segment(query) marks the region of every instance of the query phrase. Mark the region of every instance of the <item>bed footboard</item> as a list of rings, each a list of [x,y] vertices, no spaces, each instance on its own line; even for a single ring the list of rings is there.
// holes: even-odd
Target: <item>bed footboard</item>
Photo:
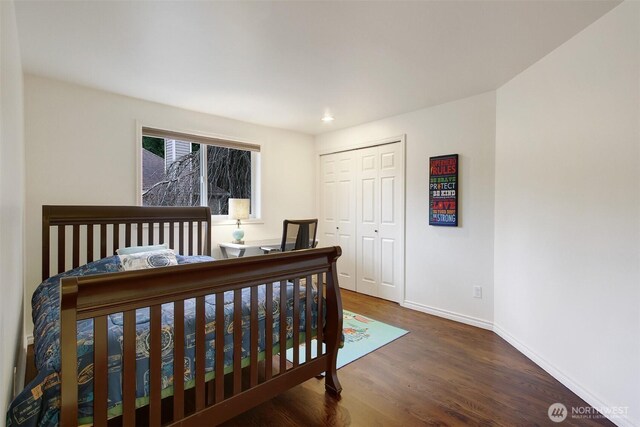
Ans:
[[[93,319],[94,330],[93,403],[93,424],[98,427],[107,425],[108,362],[107,357],[107,315],[123,312],[122,375],[122,425],[139,425],[136,415],[136,309],[149,308],[150,317],[149,348],[149,426],[172,425],[189,426],[218,424],[290,388],[324,372],[326,391],[336,395],[342,391],[336,370],[337,355],[342,329],[342,309],[335,265],[341,251],[339,247],[332,247],[139,271],[62,279],[61,291],[61,426],[76,425],[78,421],[77,322],[86,319]],[[185,301],[195,298],[195,385],[186,394],[184,361],[185,323],[175,321],[173,326],[173,394],[163,400],[161,379],[162,355],[167,349],[162,347],[161,304],[174,304],[174,319],[184,318]],[[223,337],[225,333],[224,292],[232,292],[234,306],[232,328],[234,350],[242,347],[242,312],[240,302],[242,289],[250,288],[250,344],[247,380],[243,381],[241,351],[233,352],[232,370],[225,376],[224,339],[215,339],[214,344],[205,345],[206,330],[205,309],[205,296],[215,295],[215,337]],[[273,347],[287,342],[287,330],[292,328],[293,363],[287,363],[284,345],[276,352]],[[293,314],[291,322],[286,317],[286,283],[293,283]],[[264,316],[264,364],[259,363],[259,315]],[[205,372],[205,353],[212,345],[215,351],[213,372]],[[262,313],[258,304],[258,288],[262,285],[267,293]],[[274,283],[279,285],[280,292],[279,307],[274,307]],[[317,310],[318,327],[312,331],[312,310]],[[317,303],[312,304],[312,283],[316,283]],[[171,403],[172,415],[161,409],[168,399]],[[302,316],[306,316],[305,330],[298,333]],[[316,339],[315,358],[312,353],[312,339],[315,334]],[[299,354],[301,345],[305,347],[303,362]],[[280,329],[274,338],[274,322]],[[300,305],[301,298],[305,301],[303,314]],[[195,400],[195,405],[187,404],[188,399]],[[325,322],[322,328],[323,311]]]

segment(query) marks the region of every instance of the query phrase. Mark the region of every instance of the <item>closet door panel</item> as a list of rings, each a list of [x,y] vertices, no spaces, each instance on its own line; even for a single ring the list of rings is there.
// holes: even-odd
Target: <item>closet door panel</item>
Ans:
[[[378,173],[380,184],[379,189],[379,234],[380,243],[379,247],[380,273],[380,278],[378,290],[378,296],[385,299],[400,302],[402,297],[403,277],[402,267],[403,263],[403,249],[404,245],[403,238],[403,198],[404,186],[403,156],[401,143],[378,146],[379,174]]]
[[[377,239],[374,237],[364,236],[360,241],[360,252],[358,278],[358,282],[357,291],[368,295],[377,296],[378,288],[376,255],[378,251],[377,246]]]
[[[376,183],[376,178],[361,179],[362,194],[360,199],[362,206],[360,221],[364,224],[374,226],[376,222]]]
[[[324,210],[322,219],[323,225],[318,234],[319,246],[332,246],[336,244],[336,221],[334,213],[335,211],[335,183],[324,183],[324,196],[323,200]]]
[[[342,254],[337,263],[337,272],[340,287],[345,289],[356,290],[356,209],[355,203],[356,199],[356,154],[352,152],[337,153],[337,165],[336,218],[337,222],[336,235],[336,244],[340,246],[342,250]]]
[[[337,155],[328,155],[326,156],[321,156],[321,191],[320,200],[321,204],[318,235],[319,246],[332,246],[337,244],[337,220],[336,215],[337,211],[336,204],[336,181],[337,179],[336,166]]]
[[[379,211],[379,188],[377,147],[368,148],[357,151],[358,155],[357,184],[357,234],[358,238],[357,279],[356,291],[370,295],[378,296],[379,269],[379,244],[378,233]]]
[[[381,270],[380,277],[380,286],[395,287],[394,270],[395,249],[396,244],[396,240],[382,238],[380,241],[380,251],[381,255],[380,257],[381,261],[380,266]]]
[[[380,201],[381,199],[380,207],[381,211],[380,218],[380,223],[386,225],[395,225],[396,221],[396,215],[394,203],[396,196],[396,178],[392,176],[393,177],[383,177],[380,181]]]

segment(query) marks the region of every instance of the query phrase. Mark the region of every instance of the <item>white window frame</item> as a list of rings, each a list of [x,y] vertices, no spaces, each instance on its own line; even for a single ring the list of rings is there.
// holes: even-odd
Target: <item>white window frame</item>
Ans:
[[[237,145],[243,145],[258,146],[262,149],[261,144],[230,137],[199,132],[180,130],[174,129],[170,130],[160,127],[143,125],[137,122],[136,155],[136,175],[137,179],[136,190],[136,201],[137,205],[142,206],[142,138],[145,134],[142,128],[150,128],[172,132],[177,132],[191,136],[232,142]],[[261,212],[261,185],[262,181],[261,166],[261,155],[262,151],[246,150],[251,152],[251,211],[250,218],[241,222],[246,223],[263,224]],[[235,225],[237,221],[228,219],[228,215],[212,215],[212,225]],[[201,185],[200,190],[203,195],[206,191],[206,184],[208,176],[207,168],[201,168]],[[200,155],[201,165],[207,165],[207,150],[200,148]],[[198,142],[190,142],[201,146],[212,145],[216,143],[209,144]],[[201,206],[208,206],[202,203],[207,199],[201,196]]]

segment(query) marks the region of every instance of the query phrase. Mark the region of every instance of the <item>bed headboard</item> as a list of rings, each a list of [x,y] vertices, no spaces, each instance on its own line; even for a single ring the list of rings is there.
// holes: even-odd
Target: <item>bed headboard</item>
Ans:
[[[117,249],[134,245],[146,245],[168,243],[169,247],[184,255],[211,255],[211,213],[209,207],[151,207],[129,206],[80,206],[44,205],[42,219],[42,281],[58,273],[107,256],[114,255]]]

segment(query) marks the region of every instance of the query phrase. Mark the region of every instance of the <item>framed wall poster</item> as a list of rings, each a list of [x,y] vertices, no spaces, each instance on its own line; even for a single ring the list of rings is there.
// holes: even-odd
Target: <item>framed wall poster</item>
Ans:
[[[458,154],[452,154],[442,156],[430,157],[429,162],[430,177],[429,180],[429,225],[440,226],[458,226]]]

